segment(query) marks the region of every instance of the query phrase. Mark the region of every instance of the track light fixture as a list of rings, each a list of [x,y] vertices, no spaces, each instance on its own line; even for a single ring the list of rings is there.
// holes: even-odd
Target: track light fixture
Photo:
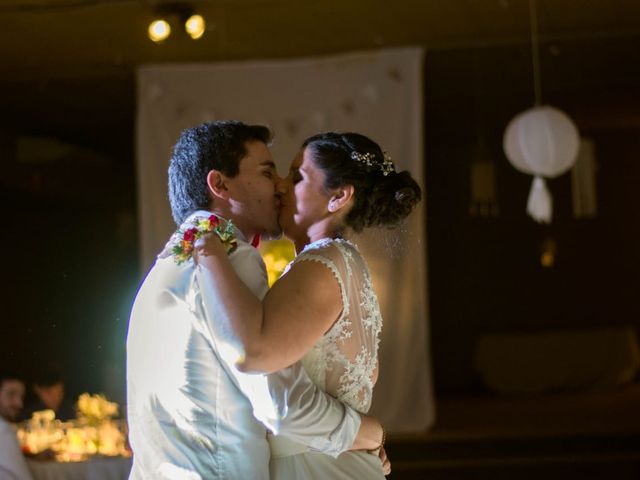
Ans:
[[[149,39],[158,44],[168,38],[171,32],[171,28],[169,24],[166,20],[162,19],[154,19],[150,24],[148,28],[148,35]]]
[[[194,14],[187,19],[185,23],[185,31],[192,39],[196,40],[202,37],[204,34],[206,26],[204,18],[200,15]]]
[[[167,39],[172,32],[171,24],[179,31],[178,25],[182,25],[186,34],[193,40],[200,39],[204,34],[206,30],[206,23],[204,18],[200,15],[194,13],[193,9],[185,5],[179,4],[162,5],[162,7],[156,10],[156,16],[149,25],[148,30],[148,35],[149,39],[156,43],[160,43]]]

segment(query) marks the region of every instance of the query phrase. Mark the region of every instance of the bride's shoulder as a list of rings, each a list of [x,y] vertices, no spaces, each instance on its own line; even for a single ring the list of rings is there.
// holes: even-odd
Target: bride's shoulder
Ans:
[[[324,239],[317,240],[305,246],[300,255],[307,253],[329,252],[336,251],[358,251],[357,246],[349,240],[342,238],[322,238]]]
[[[341,263],[351,258],[357,249],[350,241],[340,238],[325,238],[309,244],[297,255],[295,262],[312,259],[316,259],[320,257],[325,258],[332,261]]]

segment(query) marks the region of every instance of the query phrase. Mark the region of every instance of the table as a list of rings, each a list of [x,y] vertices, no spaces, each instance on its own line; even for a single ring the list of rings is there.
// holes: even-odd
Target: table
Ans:
[[[132,458],[95,456],[86,461],[80,462],[71,462],[67,463],[61,462],[28,460],[27,463],[34,480],[127,480],[132,464]]]

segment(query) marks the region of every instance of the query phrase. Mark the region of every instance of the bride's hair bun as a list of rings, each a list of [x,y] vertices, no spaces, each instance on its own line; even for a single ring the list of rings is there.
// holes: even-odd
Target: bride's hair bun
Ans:
[[[421,199],[421,190],[408,171],[390,173],[378,183],[375,184],[370,192],[364,195],[361,218],[363,227],[380,226],[392,227],[408,216],[416,205]]]

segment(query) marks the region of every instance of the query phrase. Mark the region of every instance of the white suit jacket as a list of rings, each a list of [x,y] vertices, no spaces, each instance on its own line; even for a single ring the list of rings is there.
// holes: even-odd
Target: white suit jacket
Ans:
[[[315,386],[298,363],[273,375],[254,375],[239,373],[234,367],[233,356],[225,352],[225,344],[215,328],[216,306],[202,298],[198,285],[198,275],[192,260],[179,266],[171,257],[157,260],[139,290],[131,313],[127,342],[127,392],[130,439],[134,457],[130,479],[269,479],[269,448],[266,438],[266,429],[284,435],[315,450],[335,456],[351,447],[360,425],[359,415]],[[235,270],[257,297],[262,298],[268,289],[265,266],[258,251],[242,239],[238,231],[238,248],[229,256]],[[193,215],[209,217],[210,212],[197,212]]]

